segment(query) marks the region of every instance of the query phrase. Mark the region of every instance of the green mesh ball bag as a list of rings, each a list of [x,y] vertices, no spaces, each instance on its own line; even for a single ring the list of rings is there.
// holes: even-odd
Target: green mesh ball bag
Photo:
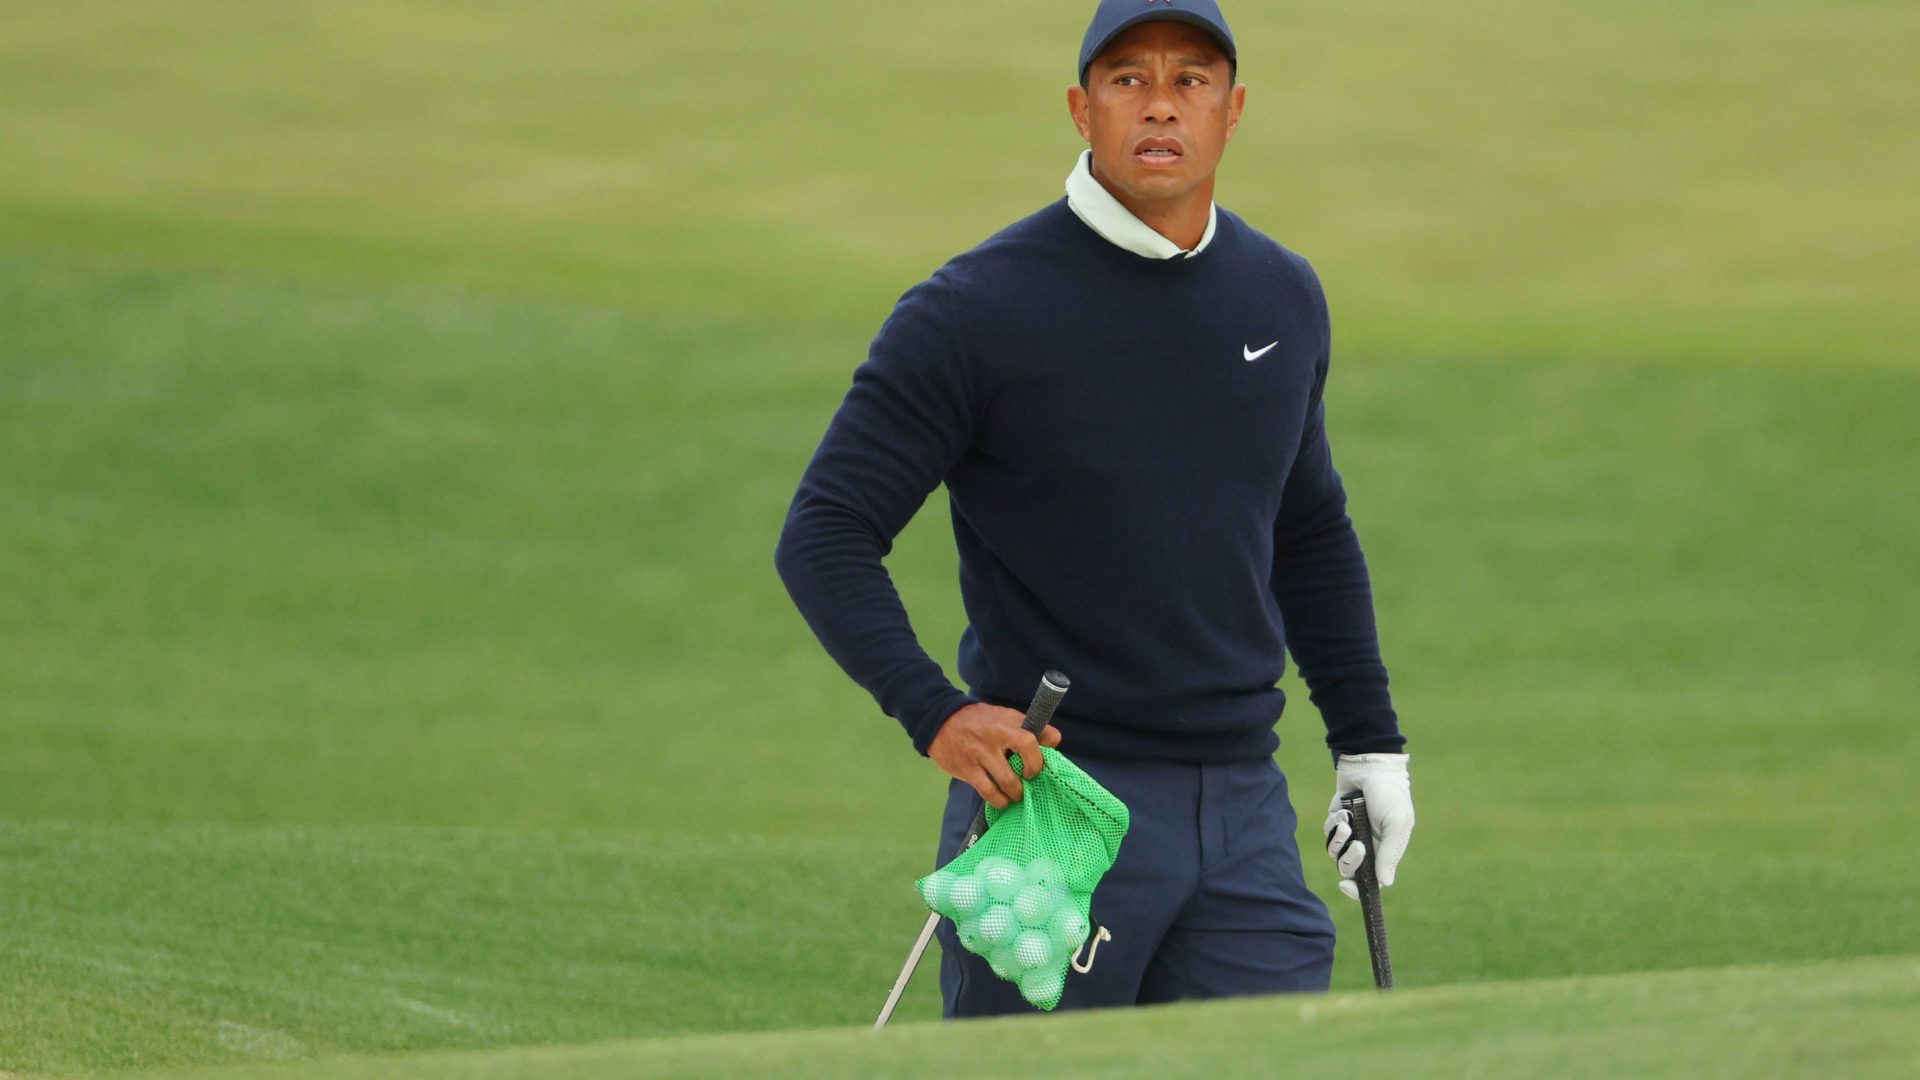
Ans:
[[[962,946],[987,959],[997,976],[1017,983],[1024,998],[1039,1009],[1053,1010],[1062,996],[1068,965],[1091,931],[1090,898],[1100,879],[1112,866],[1130,823],[1125,805],[1059,752],[1043,747],[1044,767],[1036,777],[1024,780],[1024,797],[1004,810],[986,807],[988,829],[978,842],[916,885],[928,908],[953,920]],[[1010,759],[1016,772],[1022,768],[1017,754]]]

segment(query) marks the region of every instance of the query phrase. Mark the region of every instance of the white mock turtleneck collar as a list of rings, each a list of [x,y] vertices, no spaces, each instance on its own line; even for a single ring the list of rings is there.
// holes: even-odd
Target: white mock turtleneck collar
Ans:
[[[1069,207],[1082,222],[1108,241],[1121,248],[1150,259],[1167,259],[1193,256],[1204,250],[1214,238],[1217,225],[1217,207],[1210,203],[1208,224],[1198,244],[1190,251],[1184,250],[1140,220],[1103,187],[1091,173],[1091,150],[1083,151],[1066,181],[1065,188]]]

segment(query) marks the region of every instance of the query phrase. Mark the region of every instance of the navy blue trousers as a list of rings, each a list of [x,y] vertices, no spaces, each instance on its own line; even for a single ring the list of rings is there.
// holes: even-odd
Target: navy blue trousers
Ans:
[[[1335,931],[1324,904],[1304,883],[1286,780],[1272,758],[1212,766],[1071,756],[1074,762],[1129,806],[1131,825],[1112,868],[1091,898],[1091,919],[1113,935],[1094,954],[1090,972],[1069,971],[1060,1009],[1117,1006],[1227,996],[1327,990],[1331,973]],[[941,919],[937,932],[943,951],[940,982],[947,1019],[1034,1012],[1014,984],[994,976],[986,960],[961,948],[950,920]],[[982,800],[972,787],[955,779],[950,784],[936,866],[958,855],[966,829]]]

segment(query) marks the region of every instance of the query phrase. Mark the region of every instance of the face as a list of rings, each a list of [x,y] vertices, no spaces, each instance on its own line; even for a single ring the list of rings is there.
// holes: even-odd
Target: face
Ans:
[[[1224,53],[1208,34],[1193,25],[1170,21],[1151,21],[1134,26],[1111,43],[1090,65],[1087,86],[1069,88],[1069,105],[1076,127],[1091,146],[1094,171],[1112,188],[1138,202],[1179,199],[1204,185],[1208,197],[1216,167],[1239,122],[1246,88],[1231,86],[1232,72]]]

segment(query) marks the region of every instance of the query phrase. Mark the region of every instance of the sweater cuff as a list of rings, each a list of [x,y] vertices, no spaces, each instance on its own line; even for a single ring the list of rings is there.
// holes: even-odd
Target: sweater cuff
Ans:
[[[915,749],[921,756],[927,756],[930,745],[947,719],[960,709],[968,705],[980,703],[978,699],[947,685],[931,702],[917,710],[903,710],[900,722],[911,738]]]
[[[1336,765],[1341,757],[1377,753],[1405,754],[1406,739],[1397,733],[1390,735],[1346,741],[1337,746],[1329,744],[1330,754]]]
[[[1324,719],[1327,732],[1326,743],[1335,759],[1342,754],[1385,753],[1402,753],[1406,742],[1382,680],[1349,683],[1313,694],[1314,702]]]

